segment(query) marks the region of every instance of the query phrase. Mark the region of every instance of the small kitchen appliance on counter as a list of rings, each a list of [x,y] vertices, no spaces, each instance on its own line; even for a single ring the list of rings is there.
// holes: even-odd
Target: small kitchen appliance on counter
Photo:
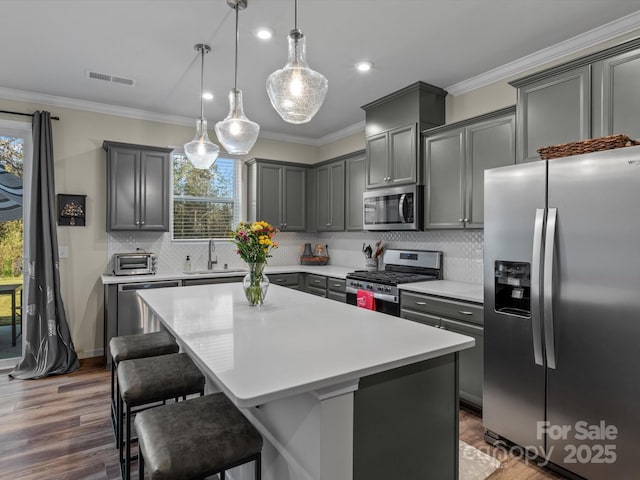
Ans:
[[[117,253],[113,255],[111,264],[112,264],[111,272],[116,276],[125,275],[144,275],[155,274],[157,270],[157,257],[154,253],[140,252],[133,253]]]
[[[442,279],[442,265],[443,253],[439,251],[407,250],[397,250],[389,249],[384,252],[383,259],[386,269],[377,271],[360,270],[349,273],[346,277],[346,285],[347,303],[357,306],[357,295],[359,290],[369,291],[373,293],[376,311],[399,316],[400,310],[398,284],[408,283]]]

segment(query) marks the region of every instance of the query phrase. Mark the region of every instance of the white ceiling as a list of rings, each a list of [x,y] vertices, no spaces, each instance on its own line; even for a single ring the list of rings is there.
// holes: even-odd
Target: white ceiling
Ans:
[[[496,68],[634,13],[620,22],[629,31],[640,26],[640,0],[299,0],[299,26],[306,37],[309,65],[329,78],[329,89],[325,103],[314,119],[306,125],[285,124],[271,107],[265,88],[266,76],[286,63],[286,36],[293,27],[294,0],[249,0],[249,7],[240,13],[239,86],[244,92],[246,116],[259,123],[265,136],[291,138],[314,143],[363,121],[362,105],[419,80],[447,89]],[[205,114],[211,127],[228,113],[227,94],[233,83],[234,13],[224,0],[0,0],[3,22],[0,32],[3,59],[0,71],[0,96],[28,98],[29,92],[98,103],[85,105],[87,109],[117,107],[126,114],[191,125],[199,115],[200,59],[193,47],[197,42],[211,44],[212,52],[205,57],[205,89],[215,93],[215,101],[205,103]],[[135,79],[135,88],[86,78],[87,69]],[[276,34],[270,42],[259,41],[252,33],[260,26],[270,26]],[[376,67],[367,75],[358,74],[353,66],[357,60],[372,60]],[[54,105],[64,105],[60,98],[49,98]]]

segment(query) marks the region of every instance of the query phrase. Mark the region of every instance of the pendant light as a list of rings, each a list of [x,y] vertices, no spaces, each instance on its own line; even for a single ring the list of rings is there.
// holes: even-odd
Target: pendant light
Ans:
[[[238,22],[238,18],[239,10],[247,7],[248,0],[227,0],[227,4],[235,10],[236,21],[235,26],[235,68],[234,87],[229,93],[229,97],[230,111],[226,118],[222,121],[216,123],[215,128],[217,138],[228,153],[235,155],[244,155],[248,153],[254,145],[257,139],[260,128],[258,124],[248,119],[245,115],[243,109],[243,100],[242,91],[237,88],[238,66],[238,41],[239,37]]]
[[[322,74],[311,69],[306,62],[306,52],[305,39],[302,31],[298,29],[298,0],[295,0],[295,27],[288,35],[288,62],[283,68],[272,73],[267,79],[266,86],[268,95],[274,108],[287,123],[300,124],[309,122],[321,107],[328,89],[328,81]]]
[[[201,116],[196,125],[196,135],[192,141],[184,145],[184,150],[187,157],[195,168],[202,169],[209,169],[219,155],[219,147],[209,140],[207,129],[207,122],[204,116],[203,95],[204,55],[210,51],[210,46],[203,44],[195,44],[194,49],[201,53],[201,90],[200,94],[201,110]]]

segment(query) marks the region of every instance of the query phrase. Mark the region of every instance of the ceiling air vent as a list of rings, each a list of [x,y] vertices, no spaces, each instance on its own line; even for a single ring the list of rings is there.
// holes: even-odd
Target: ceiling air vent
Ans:
[[[131,86],[135,86],[136,81],[134,79],[103,73],[87,70],[86,73],[86,78],[89,79],[105,81],[115,83]]]

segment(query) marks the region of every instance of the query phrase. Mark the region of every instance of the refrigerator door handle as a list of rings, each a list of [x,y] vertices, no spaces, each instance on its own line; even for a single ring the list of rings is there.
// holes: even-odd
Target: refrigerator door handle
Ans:
[[[556,360],[554,330],[553,307],[553,284],[555,243],[557,219],[557,208],[549,208],[547,216],[547,225],[545,243],[544,274],[543,285],[543,301],[544,329],[545,347],[547,366],[552,369],[556,369]]]
[[[545,214],[545,209],[536,209],[536,213],[534,225],[532,260],[531,273],[531,314],[533,341],[534,357],[536,365],[544,366],[542,343],[540,296],[541,276],[540,278],[542,252],[542,242]]]

